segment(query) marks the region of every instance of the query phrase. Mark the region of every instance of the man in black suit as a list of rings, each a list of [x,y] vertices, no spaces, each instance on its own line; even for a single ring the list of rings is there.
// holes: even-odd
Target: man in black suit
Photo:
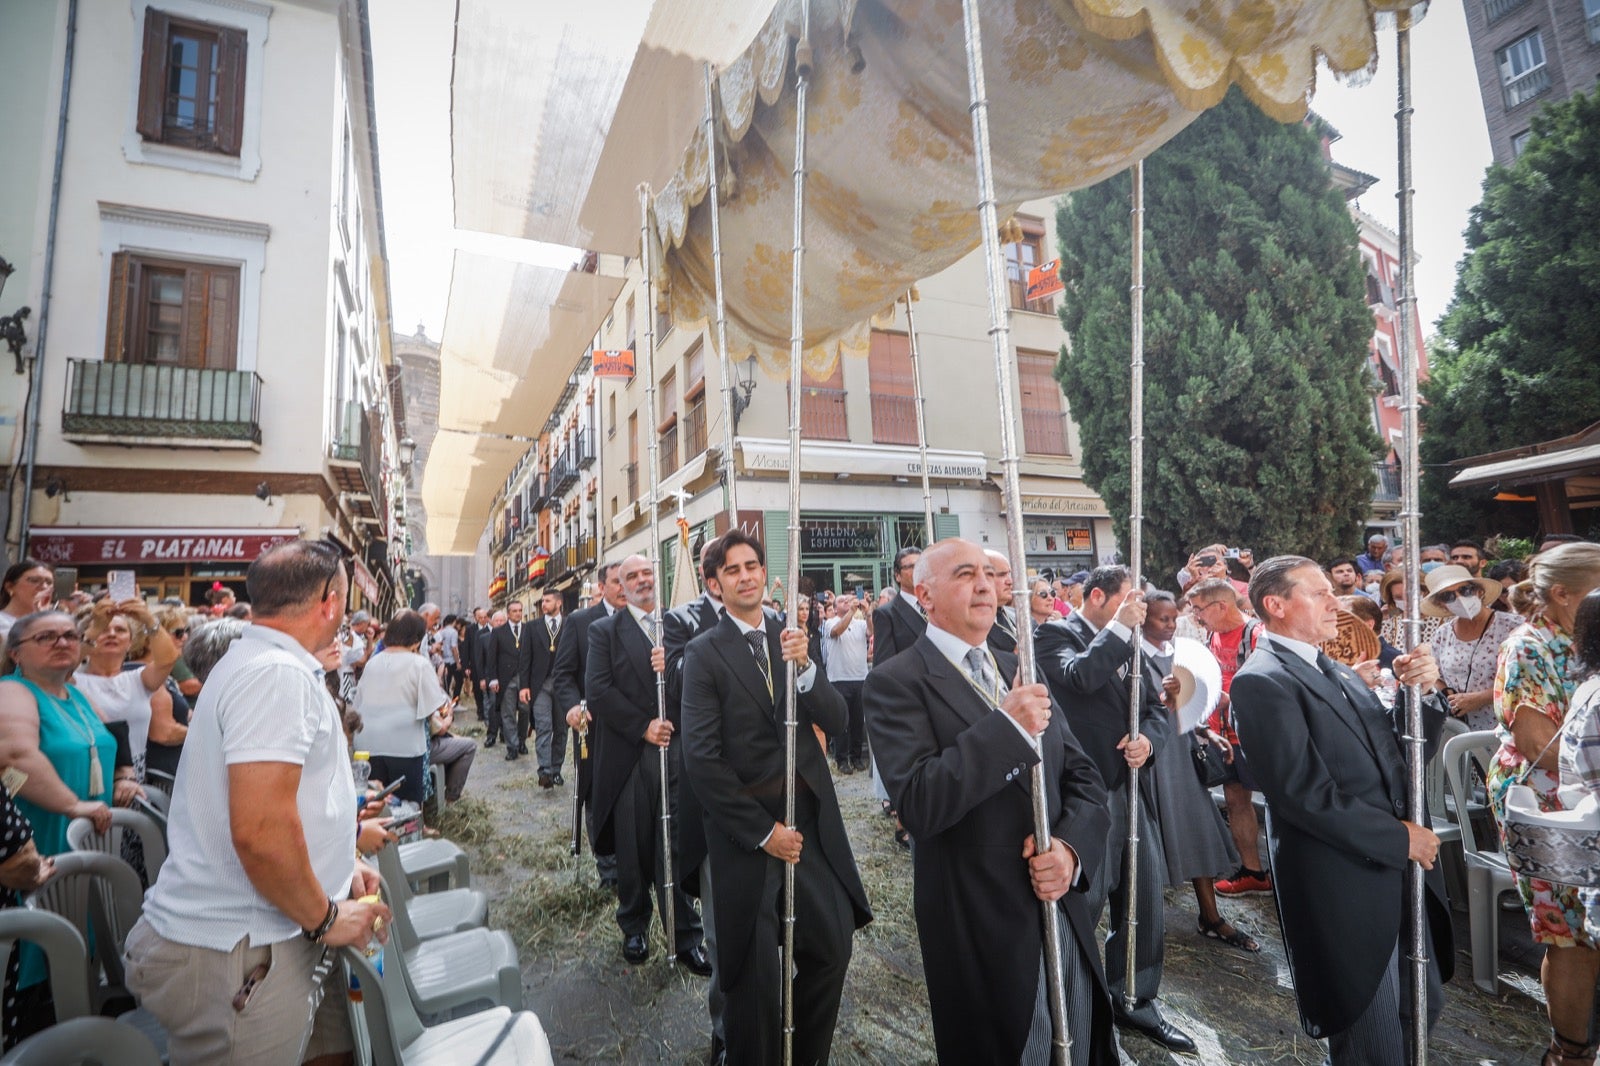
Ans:
[[[463,656],[463,660],[470,682],[479,719],[494,726],[498,720],[498,715],[490,713],[489,673],[488,655],[492,627],[489,621],[489,614],[484,608],[478,607],[473,610],[473,622],[468,626]]]
[[[548,789],[565,783],[560,772],[565,760],[566,731],[554,697],[553,670],[559,636],[564,620],[562,615],[563,599],[559,591],[546,588],[541,597],[540,617],[533,624],[531,677],[524,683],[531,693],[531,714],[538,768],[538,782],[541,788]]]
[[[1405,874],[1411,860],[1425,867],[1428,931],[1428,1019],[1431,1027],[1443,1004],[1441,987],[1453,971],[1454,954],[1447,895],[1436,862],[1440,839],[1427,827],[1427,811],[1409,811],[1406,764],[1398,734],[1403,729],[1353,671],[1320,652],[1319,644],[1337,635],[1337,598],[1318,563],[1299,556],[1281,556],[1259,563],[1250,578],[1249,597],[1266,630],[1262,643],[1233,678],[1230,694],[1239,738],[1268,805],[1267,834],[1280,920],[1303,1026],[1312,1037],[1327,1037],[1332,1064],[1402,1064],[1409,1060],[1410,966],[1402,963],[1412,936]],[[1425,644],[1393,664],[1397,680],[1431,689],[1439,674],[1431,652]],[[1429,695],[1424,708],[1425,737],[1436,743],[1447,710],[1438,695]]]
[[[1129,741],[1129,676],[1135,639],[1147,613],[1142,594],[1133,591],[1131,572],[1124,566],[1101,566],[1085,580],[1082,606],[1065,619],[1040,624],[1034,635],[1038,665],[1058,704],[1066,709],[1066,723],[1096,764],[1107,789],[1111,827],[1102,874],[1090,888],[1088,903],[1096,922],[1108,901],[1110,933],[1105,944],[1105,968],[1119,1025],[1142,1033],[1171,1050],[1190,1054],[1197,1049],[1193,1039],[1162,1016],[1157,1002],[1164,961],[1164,916],[1165,856],[1156,811],[1152,755],[1173,737],[1159,689],[1142,686],[1139,739]],[[1138,907],[1133,1009],[1128,1009],[1124,998],[1127,981],[1127,890],[1125,866],[1128,826],[1128,766],[1150,767],[1140,775],[1139,846],[1136,869]]]
[[[834,735],[848,730],[846,703],[827,681],[820,663],[809,662],[807,633],[787,628],[761,610],[766,571],[761,544],[735,529],[712,543],[702,560],[710,588],[722,594],[727,611],[714,628],[690,641],[683,659],[684,772],[702,803],[709,866],[718,981],[727,1000],[724,1016],[727,1061],[758,1066],[781,1062],[781,967],[783,862],[795,865],[794,1063],[809,1065],[828,1062],[855,930],[871,920],[824,753],[813,737],[812,722]],[[795,663],[797,712],[795,820],[792,828],[784,826],[787,681],[785,662]]]
[[[915,591],[914,571],[921,554],[921,548],[908,547],[898,550],[894,562],[896,590],[889,603],[874,609],[872,619],[873,652],[872,657],[873,665],[878,666],[915,644],[925,631],[927,623]]]
[[[499,734],[506,747],[506,760],[514,761],[527,751],[526,740],[529,724],[529,706],[530,694],[527,680],[531,677],[534,638],[523,617],[523,606],[519,600],[508,603],[506,623],[496,627],[491,635],[489,685],[499,713]],[[486,742],[486,747],[493,746],[493,735]]]
[[[1014,602],[1014,588],[1013,577],[1009,560],[1004,553],[991,549],[986,549],[985,554],[994,572],[994,578],[997,588],[997,605],[995,622],[988,639],[989,645],[996,653],[1015,654],[1018,636],[1018,612]]]
[[[648,958],[648,930],[652,911],[651,890],[653,886],[663,908],[666,897],[662,843],[661,751],[667,751],[668,796],[675,801],[682,745],[675,742],[677,722],[657,716],[657,675],[665,672],[665,653],[655,642],[652,631],[658,624],[655,577],[649,560],[633,554],[621,563],[620,575],[627,601],[626,608],[590,625],[585,687],[592,720],[603,736],[597,750],[592,794],[595,818],[602,840],[613,839],[618,862],[619,888],[618,924],[624,935],[624,960],[637,964]],[[702,944],[701,920],[689,897],[675,879],[673,949],[678,960],[693,972],[706,977],[711,971]],[[682,870],[675,839],[670,841],[675,874]]]
[[[592,623],[610,616],[627,605],[617,563],[605,563],[595,572],[604,597],[600,603],[573,612],[559,633],[553,671],[553,692],[557,709],[564,709],[566,723],[571,729],[585,734],[584,744],[574,743],[575,786],[584,806],[585,822],[601,886],[613,888],[617,885],[616,858],[611,846],[600,848],[592,800],[592,781],[595,752],[601,732],[590,728],[590,721],[582,706],[585,695],[585,672],[588,648],[588,632]]]
[[[981,547],[954,538],[931,546],[916,569],[916,592],[928,616],[927,632],[910,650],[869,672],[864,695],[868,728],[881,773],[913,839],[915,911],[940,1063],[1041,1065],[1051,1061],[1052,1028],[1048,1003],[1040,900],[1059,907],[1073,1066],[1117,1063],[1112,1017],[1085,895],[1104,859],[1108,828],[1105,786],[1042,684],[1016,685],[1018,661],[985,645],[996,614],[996,589]],[[1036,854],[1030,785],[1032,768],[1043,759],[1052,846]]]

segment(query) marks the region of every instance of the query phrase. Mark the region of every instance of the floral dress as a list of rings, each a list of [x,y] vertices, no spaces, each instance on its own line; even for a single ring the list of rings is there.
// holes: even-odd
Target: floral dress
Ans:
[[[1511,785],[1522,782],[1533,790],[1543,811],[1563,810],[1558,793],[1559,774],[1540,767],[1529,768],[1528,758],[1537,758],[1540,752],[1519,753],[1511,728],[1518,707],[1530,707],[1547,717],[1558,728],[1563,725],[1577,684],[1571,632],[1537,611],[1525,624],[1517,628],[1501,647],[1494,687],[1496,732],[1501,744],[1487,779],[1490,802],[1497,819],[1503,824],[1505,796]],[[1534,942],[1557,947],[1596,946],[1585,930],[1585,910],[1577,888],[1518,876],[1515,881],[1529,915]]]
[[[1560,761],[1562,787],[1589,795],[1600,794],[1600,676],[1591,676],[1574,694],[1567,725],[1562,734]],[[1593,942],[1600,943],[1600,888],[1579,888],[1579,897],[1585,908],[1585,929]]]

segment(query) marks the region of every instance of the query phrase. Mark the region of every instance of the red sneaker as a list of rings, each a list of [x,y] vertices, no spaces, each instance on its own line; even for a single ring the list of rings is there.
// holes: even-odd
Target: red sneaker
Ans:
[[[1273,890],[1273,884],[1269,876],[1241,868],[1232,878],[1215,881],[1215,890],[1220,895],[1231,897],[1250,895],[1271,894]]]

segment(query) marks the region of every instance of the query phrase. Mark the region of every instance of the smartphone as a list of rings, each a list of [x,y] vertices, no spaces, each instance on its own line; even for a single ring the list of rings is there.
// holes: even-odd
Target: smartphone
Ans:
[[[136,578],[134,571],[118,570],[108,571],[108,588],[111,601],[116,604],[120,604],[138,597]]]
[[[1240,557],[1240,549],[1236,548],[1229,548],[1226,552],[1226,557],[1229,558],[1236,559]]]
[[[54,569],[55,589],[55,599],[60,600],[68,598],[77,590],[78,576],[78,570],[74,567],[58,567]]]
[[[404,775],[401,775],[384,787],[384,789],[373,799],[380,800],[386,800],[391,796],[395,794],[404,783],[406,779]]]

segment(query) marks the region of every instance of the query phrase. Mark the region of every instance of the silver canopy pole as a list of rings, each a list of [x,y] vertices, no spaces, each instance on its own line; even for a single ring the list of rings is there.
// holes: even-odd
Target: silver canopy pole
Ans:
[[[1144,593],[1142,576],[1144,431],[1143,420],[1144,362],[1143,316],[1143,239],[1144,206],[1143,164],[1141,160],[1132,167],[1130,312],[1131,316],[1130,450],[1130,547],[1131,595]],[[1125,924],[1126,972],[1123,1005],[1130,1012],[1136,1007],[1136,973],[1139,825],[1140,808],[1139,767],[1128,766],[1128,816],[1125,881],[1127,914]],[[1128,733],[1131,742],[1140,736],[1140,711],[1142,700],[1142,633],[1133,633],[1129,688]]]
[[[705,131],[708,165],[708,206],[711,224],[712,258],[715,306],[715,337],[722,383],[723,452],[721,462],[729,530],[738,528],[737,507],[734,416],[736,384],[727,345],[726,314],[720,229],[720,191],[717,161],[715,112],[712,69],[709,63],[704,66],[705,110]]]
[[[787,590],[785,601],[788,628],[799,626],[800,519],[801,423],[803,368],[804,227],[807,99],[813,59],[809,35],[810,0],[800,0],[800,37],[795,46],[796,99],[796,123],[793,173],[794,187],[789,405],[790,409],[788,488],[789,492]],[[782,1060],[785,1066],[793,1065],[794,1011],[794,987],[795,865],[785,862],[783,891],[782,992]],[[784,822],[789,829],[795,829],[797,774],[797,672],[795,663],[786,659]]]
[[[981,247],[984,253],[998,404],[1008,554],[1013,574],[1026,574],[1017,434],[1019,415],[1014,394],[1004,269],[1001,256],[993,178],[978,0],[963,0],[962,5],[974,141]],[[1053,1059],[1057,1066],[1069,1066],[1072,1039],[1068,1031],[1061,940],[1061,915],[1057,904],[1041,901],[1045,973],[1052,1025]],[[1031,770],[1031,784],[1035,845],[1040,852],[1052,847],[1044,762],[1042,757]],[[1031,683],[1036,677],[1031,626],[1027,624],[1026,600],[1014,604],[1018,609],[1017,648],[1020,678]],[[1014,597],[1028,596],[1026,581],[1018,581]]]
[[[1411,11],[1396,12],[1398,105],[1396,114],[1398,157],[1399,330],[1402,379],[1402,498],[1400,519],[1404,546],[1406,601],[1403,647],[1409,655],[1421,642],[1421,615],[1418,355],[1415,344],[1416,302],[1413,267],[1413,188],[1411,126],[1412,115],[1410,55]],[[1407,890],[1411,924],[1408,961],[1411,966],[1411,1041],[1414,1066],[1426,1066],[1428,1035],[1427,987],[1428,959],[1424,869],[1415,861],[1408,866]],[[1420,823],[1425,811],[1425,761],[1421,685],[1407,685],[1405,743],[1408,765],[1409,818]]]
[[[648,184],[638,186],[641,215],[641,267],[643,275],[643,306],[646,318],[643,352],[647,410],[646,425],[657,416],[657,387],[655,369],[655,323],[651,223],[651,190]],[[669,746],[659,747],[661,848],[663,855],[663,893],[661,911],[669,968],[676,965],[675,915]],[[660,557],[659,514],[659,435],[647,428],[650,484],[647,557],[650,561],[656,584],[656,602],[651,633],[653,649],[662,649],[662,598],[664,584]],[[656,672],[657,720],[667,720],[665,675]]]
[[[913,305],[916,294],[914,287],[904,295],[908,332],[908,342],[912,367],[915,398],[915,417],[925,524],[924,545],[931,545],[935,540],[932,495],[927,450],[925,411],[925,396],[922,383],[921,362],[917,333],[914,321]]]

